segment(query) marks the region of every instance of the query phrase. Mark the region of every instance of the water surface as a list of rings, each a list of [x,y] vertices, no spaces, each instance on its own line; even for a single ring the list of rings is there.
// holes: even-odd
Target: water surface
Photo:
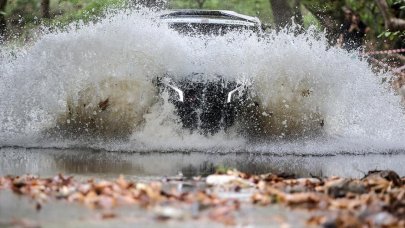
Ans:
[[[77,149],[49,149],[1,148],[0,153],[0,175],[14,175],[33,174],[43,176],[51,176],[61,173],[68,175],[75,175],[79,177],[116,178],[121,174],[133,179],[152,179],[182,175],[187,177],[201,175],[208,175],[214,172],[217,167],[234,168],[247,172],[259,174],[271,172],[295,174],[299,176],[330,176],[337,175],[347,177],[361,177],[370,170],[381,169],[390,169],[395,171],[401,176],[405,176],[405,167],[402,163],[405,159],[405,153],[352,155],[342,155],[320,156],[310,155],[306,156],[288,155],[277,156],[273,154],[247,153],[226,153],[222,154],[216,153],[192,152],[147,152],[143,153],[113,152],[99,150]]]

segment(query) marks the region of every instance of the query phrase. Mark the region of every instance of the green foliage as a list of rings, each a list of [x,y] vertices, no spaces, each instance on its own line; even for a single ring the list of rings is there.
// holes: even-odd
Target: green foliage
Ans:
[[[50,0],[50,12],[52,16],[52,20],[61,23],[68,23],[73,21],[82,20],[87,21],[93,15],[99,15],[107,8],[121,6],[125,0]],[[15,26],[20,26],[24,25],[37,24],[41,16],[41,0],[15,0],[13,1],[9,1],[6,8],[5,14],[11,24]]]
[[[64,12],[62,8],[61,15],[57,16],[52,20],[52,24],[56,24],[63,25],[68,24],[74,21],[82,21],[87,22],[100,15],[107,9],[116,8],[124,5],[124,0],[70,0],[65,2],[71,3],[65,6]]]
[[[37,16],[38,18],[39,14],[40,1],[28,0],[16,0],[14,1],[8,1],[5,12],[6,17],[14,23],[15,24],[24,22],[21,20],[28,21],[33,21]]]
[[[321,25],[316,17],[309,11],[304,7],[301,7],[301,9],[303,17],[303,22],[304,28],[309,28],[310,26],[314,26],[319,29],[321,28]]]
[[[126,0],[50,0],[50,12],[51,18],[49,19],[42,18],[41,11],[41,0],[9,0],[4,13],[7,19],[8,30],[7,33],[10,39],[16,43],[21,44],[32,37],[32,30],[35,30],[38,26],[42,25],[54,27],[62,27],[71,23],[79,21],[87,22],[97,20],[99,16],[101,16],[106,9],[117,8],[123,6]]]
[[[225,174],[230,170],[231,170],[233,169],[227,166],[221,165],[216,167],[215,168],[215,173],[218,174]]]
[[[86,22],[96,20],[98,16],[102,15],[106,8],[118,8],[125,5],[126,2],[131,2],[131,0],[50,0],[50,9],[51,19],[41,19],[41,0],[9,0],[5,11],[0,13],[6,16],[10,33],[15,34],[21,34],[41,24],[53,26],[63,26],[75,21],[81,21]],[[367,37],[371,42],[388,40],[393,43],[397,40],[405,38],[404,32],[394,31],[386,31],[381,13],[374,0],[300,0],[304,27],[308,27],[314,25],[321,29],[329,26],[334,23],[335,29],[335,34],[339,32],[338,28],[342,21],[343,17],[342,6],[348,6],[360,15],[362,20],[371,30]],[[202,7],[206,9],[217,9],[232,10],[240,13],[258,17],[265,23],[273,23],[273,17],[272,9],[269,0],[206,0]],[[169,0],[169,7],[174,8],[199,8],[198,0]],[[405,0],[386,0],[389,5],[395,7],[396,13],[403,17],[405,16]],[[332,18],[332,21],[328,21],[327,18]],[[331,40],[336,39],[331,36]]]
[[[401,10],[405,10],[405,0],[397,0],[393,2],[393,5],[398,5]]]
[[[386,31],[385,31],[378,35],[378,38],[384,38],[388,39],[392,41],[397,39],[400,38],[405,38],[405,31],[398,31],[392,32],[388,30]]]
[[[401,40],[405,39],[405,31],[390,31],[385,29],[384,20],[382,14],[375,1],[363,0],[346,0],[346,4],[354,10],[360,14],[361,18],[365,23],[371,30],[368,39],[380,45],[382,47],[377,47],[378,49],[383,48],[391,48]],[[405,16],[405,0],[387,0],[388,6],[391,6],[391,13],[395,13],[397,17]],[[394,7],[397,11],[395,12]]]

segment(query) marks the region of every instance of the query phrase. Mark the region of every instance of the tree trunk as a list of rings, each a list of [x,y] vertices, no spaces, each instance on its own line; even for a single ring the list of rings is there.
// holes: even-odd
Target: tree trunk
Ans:
[[[375,1],[381,12],[384,19],[385,28],[388,30],[395,31],[401,31],[405,30],[405,20],[403,19],[397,18],[392,15],[389,7],[386,0],[375,0]]]
[[[42,17],[45,18],[50,18],[50,0],[41,0],[41,9]]]
[[[270,0],[270,3],[272,8],[275,26],[279,29],[291,24],[293,17],[294,17],[295,24],[296,23],[302,25],[302,16],[300,8],[300,0],[294,0],[293,4],[291,7],[288,2],[289,1],[283,0]]]
[[[340,33],[340,29],[343,22],[343,13],[341,9],[341,7],[345,5],[344,1],[336,1],[334,6],[330,8],[336,9],[338,10],[329,11],[315,5],[313,5],[309,2],[304,1],[303,4],[305,8],[309,11],[317,18],[320,23],[326,30],[326,36],[328,40],[331,45],[335,45]]]
[[[289,23],[291,19],[292,16],[293,18],[293,13],[291,9],[286,0],[270,0],[270,3],[272,8],[274,21],[275,25],[277,28],[281,28],[287,26]]]
[[[199,8],[202,9],[206,0],[196,0]]]
[[[293,6],[294,18],[295,23],[299,25],[303,25],[303,18],[301,10],[301,1],[299,0],[294,0]]]
[[[199,9],[202,9],[204,6],[205,0],[195,0],[197,3]]]
[[[7,28],[7,24],[5,16],[5,9],[7,4],[7,0],[0,0],[0,43],[5,39]]]

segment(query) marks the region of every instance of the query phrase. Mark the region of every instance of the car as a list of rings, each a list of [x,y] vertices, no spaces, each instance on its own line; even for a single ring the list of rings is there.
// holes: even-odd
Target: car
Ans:
[[[242,108],[252,102],[249,95],[249,81],[239,82],[227,78],[219,74],[207,75],[203,72],[191,72],[185,77],[171,77],[169,73],[157,78],[156,83],[160,94],[168,93],[169,97],[168,101],[174,105],[178,116],[184,128],[206,135],[212,135],[217,133],[222,130],[226,131],[233,126]],[[160,15],[160,19],[162,23],[167,24],[169,28],[174,30],[185,36],[203,35],[216,36],[222,36],[231,31],[247,31],[260,34],[262,31],[262,24],[259,19],[230,11],[216,10],[171,10]],[[205,76],[209,76],[211,80],[201,80]]]

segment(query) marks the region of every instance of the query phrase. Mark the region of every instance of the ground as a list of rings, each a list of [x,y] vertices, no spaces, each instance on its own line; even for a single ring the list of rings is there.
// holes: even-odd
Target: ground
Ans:
[[[350,225],[357,226],[366,224],[400,226],[404,225],[404,211],[405,199],[404,178],[399,178],[405,171],[400,162],[403,158],[402,154],[347,156],[313,157],[284,157],[251,155],[257,160],[241,155],[217,155],[177,153],[154,155],[148,154],[125,154],[97,151],[72,151],[33,149],[3,148],[0,152],[0,203],[0,225],[15,227],[74,227],[105,226],[129,227],[134,225],[199,227],[208,225],[215,226],[254,226],[295,227],[337,225]],[[341,177],[332,177],[326,167],[335,164],[344,164],[346,173],[334,168]],[[360,172],[367,167],[385,168],[377,161],[382,161],[396,171]],[[263,175],[252,175],[230,169],[224,165],[233,165],[238,168]],[[302,165],[290,169],[290,174],[278,172],[293,164],[300,163]],[[159,167],[155,164],[163,164],[166,159],[166,167]],[[23,175],[22,173],[33,173],[41,176]],[[59,171],[66,174],[56,175]]]

